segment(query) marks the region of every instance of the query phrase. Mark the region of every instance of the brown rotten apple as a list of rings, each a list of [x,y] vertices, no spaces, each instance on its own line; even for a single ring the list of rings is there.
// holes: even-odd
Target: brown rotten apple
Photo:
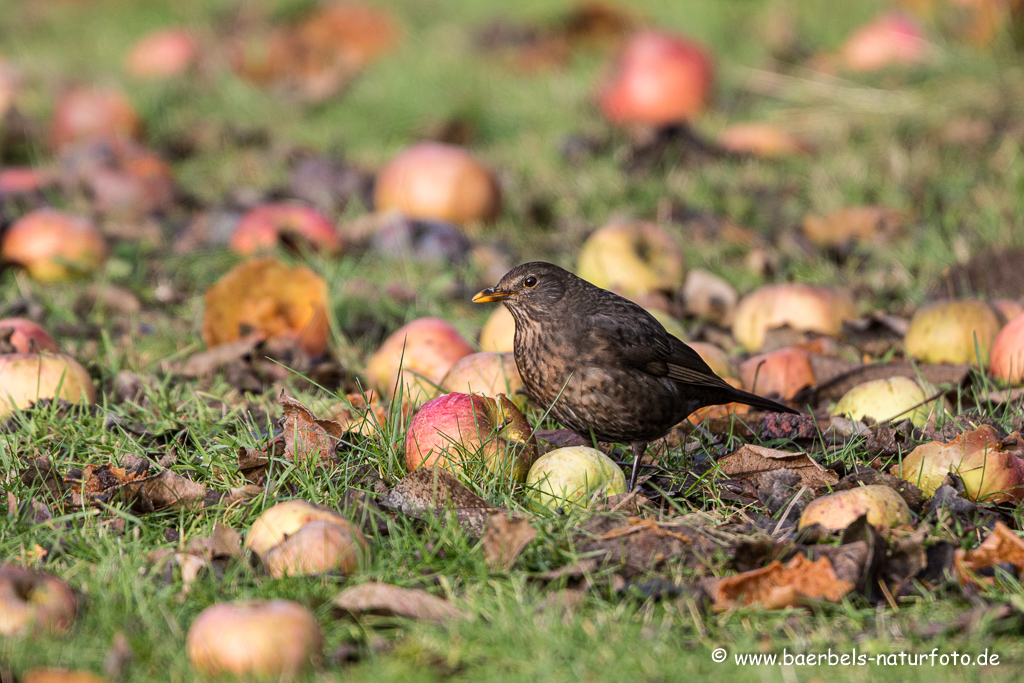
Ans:
[[[58,281],[81,275],[88,275],[98,270],[106,260],[107,248],[104,238],[91,222],[82,218],[51,209],[39,209],[23,216],[12,224],[4,235],[0,248],[0,260],[22,266],[33,279],[45,282]]]
[[[403,401],[416,405],[437,393],[437,386],[457,360],[473,352],[472,347],[451,324],[441,319],[428,317],[415,320],[400,328],[387,338],[380,348],[372,355],[367,364],[366,375],[372,388],[389,397],[395,397],[400,386]]]
[[[382,169],[377,176],[374,191],[374,207],[379,211],[395,208],[409,218],[433,219],[460,224],[491,222],[500,210],[501,199],[499,187],[493,173],[470,153],[458,146],[425,141],[412,146],[397,156]]]
[[[96,399],[96,389],[89,374],[77,361],[66,355],[46,353],[15,353],[0,355],[0,418],[7,416],[15,409],[24,409],[41,399],[63,399],[73,403],[94,403]]]
[[[236,676],[257,676],[290,679],[306,667],[320,660],[322,644],[322,634],[317,621],[309,610],[294,602],[283,600],[253,600],[249,601],[215,604],[202,611],[190,627],[186,642],[187,654],[194,667],[205,675],[232,674]]]
[[[655,223],[639,222],[613,223],[596,230],[581,247],[578,263],[578,276],[597,286],[615,291],[629,298],[636,298],[655,291],[673,292],[683,284],[685,266],[683,255],[674,237]]]
[[[923,363],[965,363],[986,365],[993,342],[1000,329],[999,317],[986,303],[976,300],[937,301],[918,310],[911,319],[904,341],[907,354]]]
[[[736,310],[732,329],[735,339],[749,351],[758,351],[764,344],[768,330],[785,326],[798,330],[833,336],[840,334],[843,320],[852,318],[856,315],[852,298],[844,291],[803,284],[789,283],[761,287],[741,299]]]
[[[455,392],[443,395],[424,404],[413,417],[407,435],[405,447],[406,464],[409,471],[421,466],[440,466],[458,472],[471,463],[481,463],[489,472],[518,481],[523,481],[536,454],[536,443],[529,423],[515,405],[502,394],[496,399],[483,396]]]

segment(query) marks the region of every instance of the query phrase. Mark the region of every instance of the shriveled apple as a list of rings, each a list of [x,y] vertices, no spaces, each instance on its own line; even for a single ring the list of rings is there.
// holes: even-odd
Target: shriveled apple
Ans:
[[[882,422],[910,419],[913,424],[920,427],[925,426],[937,407],[935,401],[928,402],[930,388],[927,392],[918,382],[906,377],[898,376],[869,381],[852,388],[837,402],[830,412],[834,415],[844,415],[856,420],[861,420],[866,417]]]
[[[189,629],[186,641],[186,651],[194,667],[204,675],[266,676],[289,679],[320,659],[323,639],[319,625],[311,612],[297,603],[285,600],[253,600],[215,604],[202,611]]]
[[[508,309],[503,306],[496,306],[481,331],[479,340],[481,351],[504,352],[510,352],[514,350],[515,321]]]
[[[418,404],[436,394],[438,385],[457,360],[473,352],[472,347],[450,323],[441,319],[428,317],[415,320],[403,326],[391,334],[367,362],[366,375],[371,387],[388,397],[394,397],[400,387],[403,400],[412,404]]]
[[[862,72],[875,71],[892,65],[910,65],[924,63],[930,59],[933,49],[927,40],[923,30],[914,19],[902,13],[890,12],[857,29],[849,36],[840,49],[840,57],[843,64],[849,71]]]
[[[347,576],[353,574],[368,563],[370,558],[370,546],[362,531],[350,523],[341,524],[326,520],[315,520],[307,523],[266,552],[263,562],[272,577],[315,575],[330,571],[339,572]]]
[[[734,338],[749,351],[757,351],[763,346],[768,330],[785,326],[798,330],[833,336],[840,334],[843,320],[855,318],[856,310],[852,299],[846,291],[795,283],[763,286],[741,299],[737,307],[732,329]]]
[[[673,292],[683,284],[685,260],[675,238],[667,231],[654,223],[637,221],[610,224],[598,229],[584,243],[579,253],[577,275],[599,287],[613,290],[631,298],[657,291]]]
[[[983,425],[974,430],[963,433],[950,443],[930,442],[918,446],[898,464],[891,468],[890,473],[914,484],[927,496],[932,496],[950,471],[958,474],[963,482],[967,497],[975,501],[988,503],[1017,502],[1024,500],[1024,461],[1021,457],[1024,447],[1019,438],[1016,444],[1005,445],[993,427]]]
[[[74,359],[66,355],[46,353],[15,353],[0,355],[0,417],[5,417],[16,409],[24,409],[40,399],[63,399],[73,403],[96,403],[96,389],[87,371]]]
[[[889,528],[904,524],[909,524],[912,520],[912,514],[906,502],[895,490],[883,485],[870,485],[836,492],[817,498],[809,503],[801,515],[798,526],[802,529],[813,524],[819,524],[830,530],[843,530],[862,515],[867,515],[867,521],[877,527]]]
[[[50,135],[53,146],[58,149],[79,141],[97,138],[137,138],[141,131],[141,123],[134,107],[125,95],[119,90],[107,88],[92,88],[84,87],[68,91],[59,98],[55,107]]]
[[[40,209],[29,213],[14,222],[5,233],[0,248],[0,260],[22,266],[33,279],[45,282],[52,282],[91,274],[99,269],[107,258],[107,247],[104,238],[91,222],[86,219],[51,209]]]
[[[288,537],[294,534],[305,525],[314,521],[323,521],[343,526],[351,526],[349,522],[335,510],[299,499],[294,499],[275,504],[266,510],[256,519],[245,538],[244,547],[254,552],[263,559],[271,548],[280,544]]]
[[[41,352],[39,351],[59,353],[60,349],[58,344],[48,332],[38,324],[23,318],[0,319],[0,348],[2,348],[4,338],[7,337],[7,341],[15,352],[24,354]]]
[[[1024,312],[1018,314],[1003,326],[996,336],[991,349],[989,371],[997,380],[1016,385],[1024,382]]]
[[[6,637],[65,633],[70,629],[77,615],[77,599],[68,585],[51,574],[3,563],[0,567],[0,635]]]
[[[976,300],[965,299],[935,302],[919,309],[911,319],[904,341],[907,354],[923,363],[963,363],[987,365],[990,351],[994,340],[1000,329],[999,319],[995,313],[986,303]]]
[[[131,48],[125,58],[124,68],[129,75],[142,79],[159,79],[175,77],[187,71],[198,60],[199,48],[194,35],[189,30],[182,28],[168,28],[154,31],[140,38]]]
[[[529,500],[535,505],[556,511],[560,509],[586,507],[595,496],[625,493],[626,480],[622,469],[604,453],[593,448],[580,446],[557,448],[540,457],[530,469],[526,478]]]
[[[814,385],[815,379],[808,352],[799,348],[791,347],[751,357],[740,365],[740,374],[743,385],[747,390],[760,395],[780,397],[784,399],[790,399],[803,388]]]
[[[494,174],[478,159],[461,147],[433,142],[423,142],[412,146],[397,156],[382,169],[377,176],[374,191],[374,203],[377,210],[382,211],[394,208],[409,218],[433,219],[462,224],[491,222],[498,215],[501,205],[500,189]]]
[[[281,203],[269,203],[252,208],[242,216],[229,241],[230,248],[239,253],[249,255],[259,252],[272,251],[283,240],[298,239],[312,247],[328,253],[335,253],[341,250],[341,240],[333,223],[316,209],[295,204]]]
[[[663,31],[648,30],[637,33],[627,42],[601,87],[599,102],[601,111],[608,120],[617,125],[630,126],[661,127],[688,121],[707,107],[712,97],[714,84],[714,71],[712,57],[704,48],[689,40]]]
[[[329,329],[326,312],[327,288],[323,279],[307,268],[300,266],[290,267],[273,259],[265,258],[248,261],[236,266],[208,289],[204,297],[205,307],[202,324],[202,337],[207,346],[212,347],[254,334],[266,339],[285,337],[295,338],[304,350],[314,357],[327,350]]]
[[[441,389],[445,393],[460,392],[471,394],[476,393],[495,398],[499,394],[504,394],[515,401],[516,395],[523,385],[512,353],[480,352],[467,355],[456,361],[440,383]]]
[[[520,481],[524,479],[536,455],[536,444],[531,426],[517,407],[502,394],[496,399],[483,396],[455,392],[443,395],[424,404],[413,417],[407,433],[405,448],[406,466],[411,471],[421,466],[440,466],[456,472],[465,471],[468,465],[479,463],[488,471],[498,476]]]

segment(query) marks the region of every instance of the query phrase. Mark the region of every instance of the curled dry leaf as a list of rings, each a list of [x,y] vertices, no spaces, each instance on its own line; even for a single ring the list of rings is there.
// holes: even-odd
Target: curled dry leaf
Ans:
[[[814,489],[835,485],[840,479],[834,472],[825,468],[812,459],[807,453],[801,452],[793,453],[750,444],[745,444],[736,451],[718,460],[717,465],[720,472],[730,477],[748,480],[756,487],[760,485],[760,480],[766,473],[778,470],[792,470],[799,476],[799,485]]]
[[[262,338],[290,337],[297,339],[302,348],[313,357],[327,350],[328,338],[328,325],[326,312],[327,288],[325,281],[310,270],[301,266],[289,267],[273,259],[266,258],[247,261],[235,267],[208,289],[204,297],[205,305],[202,326],[203,339],[209,348],[257,334]]]
[[[398,510],[405,514],[418,519],[428,519],[444,515],[449,510],[453,512],[460,526],[473,536],[481,536],[490,516],[501,513],[507,514],[507,510],[494,507],[472,492],[453,475],[442,468],[425,466],[417,469],[401,480],[380,504],[385,507]]]
[[[299,463],[308,460],[318,461],[332,456],[345,434],[345,428],[337,421],[316,419],[302,403],[291,397],[282,394],[278,399],[284,411],[283,437],[285,442],[285,458]]]
[[[802,555],[797,555],[785,566],[777,560],[764,568],[713,581],[710,592],[713,602],[713,608],[719,612],[736,607],[756,605],[768,609],[780,609],[797,606],[808,601],[826,600],[832,602],[838,602],[854,588],[854,584],[837,578],[830,560],[825,556],[813,561]]]
[[[237,340],[220,344],[209,350],[195,354],[187,359],[175,372],[186,377],[206,377],[212,375],[222,368],[235,361],[240,360],[253,353],[262,340],[262,336],[258,334],[253,334]]]
[[[507,516],[499,514],[495,514],[488,519],[484,529],[482,544],[485,559],[490,569],[496,571],[507,571],[513,566],[516,560],[528,544],[537,536],[537,531],[533,527],[528,518]]]
[[[1024,572],[1024,539],[1021,538],[1002,522],[997,522],[993,530],[979,546],[969,551],[958,548],[955,552],[954,566],[960,585],[994,586],[996,582],[993,576],[979,576],[978,573],[986,568],[1006,563],[1013,565],[1019,574]]]
[[[173,507],[201,507],[207,492],[206,486],[186,478],[170,470],[165,470],[156,475],[129,482],[122,489],[126,500],[132,501],[133,507],[142,511],[150,511]]]
[[[385,583],[371,582],[349,588],[343,591],[332,600],[333,605],[340,610],[357,616],[365,613],[392,615],[441,623],[457,619],[468,619],[468,614],[449,602],[420,590],[402,588]]]

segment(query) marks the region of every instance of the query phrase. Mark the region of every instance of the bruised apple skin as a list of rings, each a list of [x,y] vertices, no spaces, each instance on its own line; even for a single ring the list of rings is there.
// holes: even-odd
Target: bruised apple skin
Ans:
[[[610,495],[625,493],[626,481],[622,469],[604,453],[592,448],[581,446],[558,448],[539,458],[530,469],[526,479],[526,484],[531,502],[535,505],[553,510],[585,507],[597,494]]]
[[[763,286],[742,298],[737,306],[732,329],[734,338],[750,352],[760,350],[764,344],[768,330],[785,326],[801,331],[813,332],[830,336],[839,336],[843,320],[855,318],[856,311],[852,298],[845,291],[796,283]]]
[[[438,385],[457,360],[473,352],[472,347],[450,323],[442,319],[429,317],[415,320],[396,330],[369,359],[366,368],[366,375],[371,387],[389,398],[394,398],[400,385],[403,400],[416,406],[436,394]]]
[[[289,679],[320,659],[323,639],[319,625],[309,610],[294,602],[283,600],[253,600],[214,604],[201,612],[190,627],[186,641],[186,651],[193,666],[201,673],[207,675],[232,674],[236,676],[262,676]]]
[[[500,395],[497,400],[482,395],[453,392],[438,397],[424,404],[413,417],[408,430],[405,447],[406,464],[409,472],[421,466],[439,466],[457,472],[464,470],[469,463],[481,462],[488,472],[520,482],[525,478],[536,453],[536,444],[529,422],[507,397]]]
[[[921,308],[911,318],[904,342],[907,354],[916,360],[931,364],[943,363],[976,364],[980,361],[983,367],[987,364],[993,342],[1000,329],[999,319],[994,311],[984,301],[968,300],[938,301]]]
[[[599,287],[620,293],[628,298],[637,298],[656,291],[673,292],[682,285],[685,272],[684,256],[672,235],[654,223],[644,222],[611,223],[595,231],[586,241],[580,250],[577,273],[580,277]]]
[[[24,409],[41,399],[59,398],[74,403],[95,403],[97,398],[96,388],[87,371],[74,359],[66,355],[46,353],[0,354],[0,418],[7,417],[14,409]]]
[[[830,530],[844,530],[859,517],[866,514],[868,522],[877,527],[889,528],[903,524],[909,524],[912,520],[912,514],[906,502],[895,490],[883,485],[869,485],[833,493],[817,498],[809,503],[801,515],[798,526],[802,529],[813,524],[819,524]]]
[[[106,260],[108,252],[104,238],[91,222],[83,218],[47,208],[34,211],[15,221],[6,232],[0,245],[0,260],[18,265],[25,269],[33,279],[43,282],[54,282],[91,274],[98,270]]]

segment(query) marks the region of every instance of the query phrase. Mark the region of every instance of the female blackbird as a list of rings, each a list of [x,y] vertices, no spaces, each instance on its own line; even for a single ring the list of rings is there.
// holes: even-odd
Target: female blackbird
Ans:
[[[642,307],[616,294],[597,287],[558,266],[544,262],[532,262],[515,267],[501,278],[500,283],[473,296],[473,303],[501,301],[515,318],[514,355],[527,394],[562,424],[588,440],[592,434],[602,441],[630,443],[634,460],[629,489],[634,487],[639,462],[649,442],[665,436],[671,429],[698,408],[737,401],[766,411],[793,413],[797,412],[777,402],[734,388],[717,376],[695,351],[670,333]]]

